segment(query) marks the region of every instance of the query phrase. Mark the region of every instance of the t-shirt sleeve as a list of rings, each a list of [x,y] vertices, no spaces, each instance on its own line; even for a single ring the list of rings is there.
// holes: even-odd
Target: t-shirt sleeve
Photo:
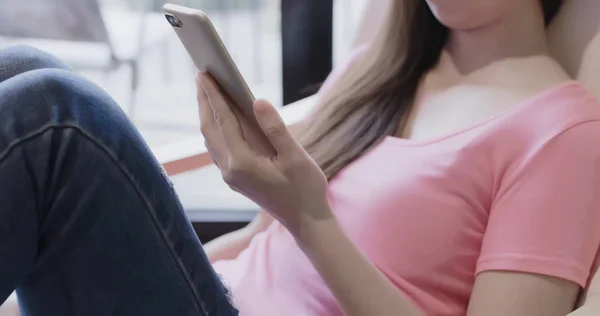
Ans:
[[[600,121],[590,121],[570,128],[542,144],[513,172],[504,176],[492,204],[477,266],[477,273],[492,270],[513,271],[546,275],[568,280],[585,287],[600,243]]]

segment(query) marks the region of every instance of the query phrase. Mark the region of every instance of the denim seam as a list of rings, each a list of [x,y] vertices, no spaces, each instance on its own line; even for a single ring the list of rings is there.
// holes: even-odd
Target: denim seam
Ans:
[[[200,297],[192,282],[188,272],[178,256],[177,256],[169,239],[160,225],[157,218],[153,207],[145,195],[135,183],[134,178],[119,162],[112,151],[83,130],[81,127],[74,125],[68,125],[45,125],[31,132],[27,135],[19,138],[8,145],[4,151],[0,153],[0,164],[2,164],[8,155],[18,146],[32,140],[50,130],[55,129],[72,129],[80,133],[92,143],[105,152],[126,177],[129,182],[134,188],[138,195],[141,197],[149,212],[155,225],[158,229],[172,256],[176,261],[188,285],[196,298],[197,302],[205,316],[209,316],[207,311],[206,304]]]

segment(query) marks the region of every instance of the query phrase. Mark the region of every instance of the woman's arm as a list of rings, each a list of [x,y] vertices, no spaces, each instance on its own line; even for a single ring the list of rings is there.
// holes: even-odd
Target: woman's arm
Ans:
[[[240,252],[247,248],[250,242],[255,235],[265,230],[272,223],[273,219],[266,211],[260,210],[253,220],[245,227],[217,238],[204,245],[204,249],[211,263],[221,260],[229,260],[234,259],[238,256]]]
[[[0,307],[0,316],[19,316],[20,314],[19,307],[17,299],[16,294],[13,292]]]
[[[387,315],[402,316],[424,315],[421,311],[380,272],[360,251],[342,230],[335,219],[332,219],[305,225],[303,231],[295,233],[298,243],[335,296],[347,316]],[[573,310],[579,289],[577,284],[557,278],[533,274],[514,272],[484,272],[477,276],[469,307],[468,315],[500,316],[504,315],[519,316],[550,315],[563,316]]]
[[[579,290],[587,285],[590,272],[600,240],[600,198],[597,193],[600,170],[600,148],[594,145],[600,141],[600,122],[594,121],[573,126],[543,143],[529,159],[506,175],[491,204],[475,272],[476,278],[470,299],[467,315],[563,316],[573,311]],[[364,257],[332,218],[327,221],[303,222],[305,228],[296,234],[297,241],[349,316],[368,315],[418,315],[408,304],[408,300]],[[310,213],[326,214],[330,212],[326,207]]]
[[[425,315],[382,274],[361,252],[342,230],[335,218],[324,220],[303,225],[303,230],[294,233],[297,242],[334,295],[347,316],[366,316],[370,315],[389,316],[402,316]]]

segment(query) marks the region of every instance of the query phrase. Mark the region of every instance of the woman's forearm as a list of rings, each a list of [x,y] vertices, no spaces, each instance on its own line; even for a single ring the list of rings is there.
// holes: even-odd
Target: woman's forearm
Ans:
[[[204,245],[204,249],[207,256],[211,263],[222,260],[231,260],[236,258],[240,252],[247,248],[253,236],[253,235],[246,227],[218,237]]]
[[[246,249],[255,235],[267,229],[268,226],[273,222],[273,218],[264,210],[260,210],[253,220],[248,225],[243,228],[219,237],[211,241],[204,245],[204,249],[211,263],[221,260],[230,260],[234,259],[245,249]]]
[[[304,227],[302,232],[296,234],[296,240],[336,298],[344,311],[345,315],[352,316],[368,316],[372,315],[389,316],[404,316],[423,315],[421,311],[404,295],[370,262],[341,229],[336,219],[332,218],[311,224]]]
[[[6,300],[5,302],[0,305],[0,316],[16,316],[20,315],[18,302],[17,299],[16,294],[13,292]]]

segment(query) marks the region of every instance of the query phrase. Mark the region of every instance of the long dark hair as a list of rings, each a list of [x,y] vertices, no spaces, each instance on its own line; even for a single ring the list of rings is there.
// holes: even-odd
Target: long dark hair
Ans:
[[[395,134],[402,119],[409,113],[422,77],[437,64],[450,31],[436,19],[424,0],[393,0],[387,18],[381,30],[359,62],[351,66],[334,85],[321,96],[320,104],[309,120],[298,127],[297,139],[321,167],[328,179],[332,178],[344,167],[359,157],[386,136]],[[542,0],[546,24],[550,22],[559,10],[562,0]]]

